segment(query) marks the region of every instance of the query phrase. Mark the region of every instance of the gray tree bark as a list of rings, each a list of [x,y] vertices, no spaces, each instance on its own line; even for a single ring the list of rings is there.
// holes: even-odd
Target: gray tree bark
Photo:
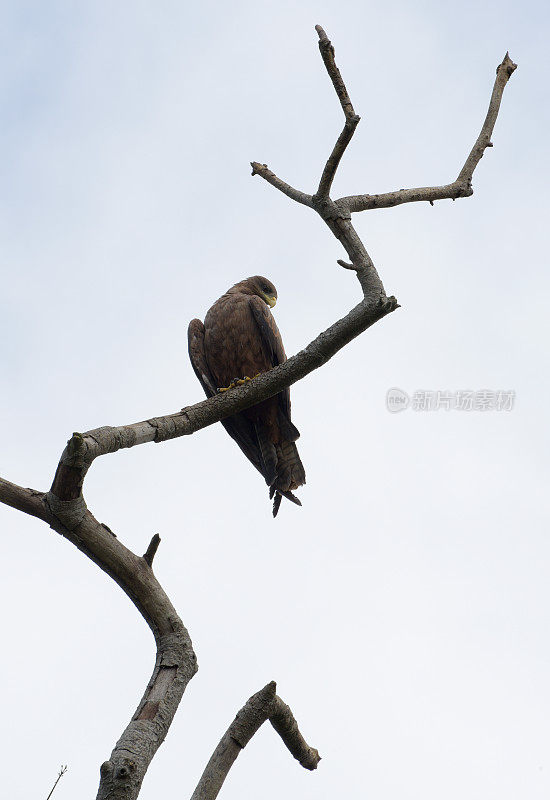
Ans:
[[[74,433],[62,453],[50,491],[43,492],[21,487],[0,477],[0,502],[41,519],[89,557],[124,590],[154,633],[157,651],[154,670],[133,716],[100,771],[101,775],[97,800],[136,800],[147,768],[168,731],[186,687],[198,668],[189,634],[153,572],[153,560],[161,539],[155,534],[144,556],[135,555],[104,525],[98,522],[87,508],[83,495],[84,479],[95,458],[148,442],[157,442],[188,435],[274,395],[324,364],[351,340],[398,307],[395,297],[387,297],[381,280],[366,249],[351,222],[352,213],[410,202],[455,199],[472,195],[472,175],[486,148],[492,146],[491,139],[505,85],[516,67],[507,54],[498,68],[487,115],[478,137],[455,182],[442,186],[407,189],[376,195],[357,195],[331,200],[330,191],[336,170],[359,122],[334,58],[334,49],[322,27],[316,25],[321,55],[345,115],[344,127],[324,167],[316,193],[310,195],[285,183],[264,164],[252,161],[253,175],[257,174],[292,199],[315,210],[342,244],[350,261],[337,260],[342,267],[355,271],[361,287],[362,299],[346,316],[336,322],[287,362],[237,388],[171,414],[117,427],[104,427],[83,433]],[[214,800],[234,760],[264,721],[269,720],[293,756],[307,769],[315,769],[320,759],[318,752],[304,741],[289,708],[276,696],[274,681],[248,700],[218,744],[193,795],[192,800]]]

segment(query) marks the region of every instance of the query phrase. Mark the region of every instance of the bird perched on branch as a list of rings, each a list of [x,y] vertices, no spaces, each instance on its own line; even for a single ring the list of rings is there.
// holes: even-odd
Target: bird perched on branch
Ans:
[[[238,282],[217,300],[207,313],[204,323],[197,319],[191,321],[188,331],[189,354],[193,368],[207,396],[230,389],[286,361],[286,357],[281,336],[270,310],[276,303],[277,293],[273,283],[261,276],[254,276]],[[293,491],[305,483],[305,473],[295,443],[300,434],[291,420],[290,392],[287,388],[275,396],[223,420],[222,424],[247,457],[263,476],[270,489],[270,498],[274,498],[273,515],[277,516],[282,496],[301,506]]]

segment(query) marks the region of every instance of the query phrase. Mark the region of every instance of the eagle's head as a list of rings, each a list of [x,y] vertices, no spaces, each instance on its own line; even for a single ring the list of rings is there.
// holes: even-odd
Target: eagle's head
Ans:
[[[273,283],[263,276],[252,276],[242,281],[234,287],[248,294],[253,294],[258,296],[268,305],[273,308],[277,301],[277,291]]]

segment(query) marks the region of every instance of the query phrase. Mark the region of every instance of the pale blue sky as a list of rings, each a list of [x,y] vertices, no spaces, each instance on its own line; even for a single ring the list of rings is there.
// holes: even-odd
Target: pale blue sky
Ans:
[[[357,281],[335,264],[344,255],[319,218],[250,176],[249,160],[261,160],[294,186],[312,192],[341,125],[341,112],[317,51],[316,22],[326,27],[361,123],[342,164],[334,191],[347,194],[450,182],[457,175],[485,116],[496,67],[507,50],[520,66],[507,87],[490,150],[477,168],[472,199],[365,213],[354,219],[386,285],[403,306],[291,391],[307,478],[302,509],[284,506],[274,522],[263,483],[219,425],[184,440],[136,448],[99,460],[87,477],[86,498],[93,513],[139,553],[157,530],[163,539],[155,567],[195,641],[200,670],[185,694],[179,714],[145,781],[141,797],[188,796],[223,731],[245,699],[272,678],[323,759],[316,774],[305,773],[287,754],[271,729],[261,730],[239,759],[219,797],[374,798],[380,800],[547,799],[550,789],[548,458],[548,90],[548,9],[544,3],[339,2],[270,3],[4,3],[0,36],[1,171],[0,226],[3,445],[0,475],[23,485],[46,490],[65,442],[73,431],[153,417],[203,399],[186,353],[186,326],[236,280],[258,272],[272,279],[280,292],[275,314],[290,355],[359,301]],[[95,797],[99,769],[139,700],[153,662],[152,637],[119,588],[45,525],[0,507],[9,565],[1,586],[6,658],[0,667],[7,711],[5,793],[13,800],[46,795],[61,763],[70,764],[55,798]],[[514,389],[518,399],[513,413],[386,413],[384,395],[391,385],[405,389]]]

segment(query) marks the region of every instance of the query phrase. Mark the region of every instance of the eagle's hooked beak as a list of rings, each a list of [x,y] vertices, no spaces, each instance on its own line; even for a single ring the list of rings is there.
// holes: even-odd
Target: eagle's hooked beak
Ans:
[[[272,295],[264,295],[265,299],[268,305],[272,308],[274,307],[277,301],[277,300],[276,296]]]

